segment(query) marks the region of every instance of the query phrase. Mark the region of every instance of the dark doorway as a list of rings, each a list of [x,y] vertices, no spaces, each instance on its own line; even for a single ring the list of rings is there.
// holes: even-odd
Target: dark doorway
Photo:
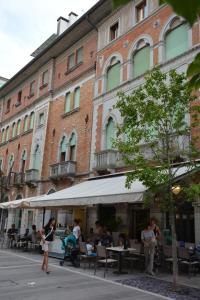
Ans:
[[[194,209],[191,203],[184,203],[184,204],[178,207],[176,214],[176,224],[177,240],[179,241],[183,241],[193,243],[195,242],[195,238],[194,221]]]
[[[114,232],[113,228],[113,224],[116,218],[116,208],[113,206],[106,206],[100,205],[99,208],[99,220],[102,224],[106,226],[112,231],[113,230]]]
[[[149,210],[145,209],[133,209],[131,212],[130,227],[131,225],[130,232],[131,238],[136,239],[140,241],[141,239],[141,232],[145,227],[147,223],[150,219],[150,214]]]

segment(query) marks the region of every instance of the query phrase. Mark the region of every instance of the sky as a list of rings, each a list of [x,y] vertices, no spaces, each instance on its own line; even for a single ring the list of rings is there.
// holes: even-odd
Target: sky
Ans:
[[[72,11],[76,13],[80,16],[96,3],[99,0],[19,0],[0,0],[0,76],[10,78],[32,59],[30,55],[40,45],[51,35],[57,31],[57,19],[61,16],[67,18],[69,13]]]

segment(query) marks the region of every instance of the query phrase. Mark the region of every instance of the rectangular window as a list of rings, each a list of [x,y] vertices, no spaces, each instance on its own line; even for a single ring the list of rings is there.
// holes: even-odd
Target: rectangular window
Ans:
[[[19,91],[18,94],[17,103],[20,104],[21,104],[22,96],[22,91]]]
[[[137,22],[141,22],[143,19],[147,17],[147,5],[146,1],[144,1],[137,6],[136,7],[136,20]]]
[[[76,63],[78,64],[82,62],[83,62],[83,47],[82,47],[78,49],[76,53]]]
[[[30,87],[29,96],[30,96],[34,95],[35,85],[35,81],[33,81],[30,83]]]
[[[73,68],[75,65],[75,54],[74,53],[72,54],[68,57],[68,68],[69,70]]]
[[[80,88],[79,87],[75,89],[74,96],[74,109],[78,108],[80,103]]]
[[[119,23],[118,22],[116,23],[110,27],[110,41],[111,41],[117,38],[118,37],[119,29]]]
[[[70,93],[68,93],[66,94],[65,103],[65,113],[71,112],[70,111]]]
[[[8,99],[6,105],[6,112],[9,112],[10,111],[11,99]]]
[[[48,83],[48,70],[45,70],[47,71],[43,72],[42,77],[42,85],[47,85]]]
[[[39,119],[38,126],[44,125],[44,113],[40,113],[39,115]]]

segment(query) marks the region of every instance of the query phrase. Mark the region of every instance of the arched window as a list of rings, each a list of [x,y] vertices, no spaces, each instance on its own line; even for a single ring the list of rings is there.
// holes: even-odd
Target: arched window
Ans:
[[[79,107],[80,101],[80,87],[77,87],[74,92],[74,109]]]
[[[66,161],[67,155],[67,139],[64,135],[60,144],[60,162],[65,161]]]
[[[21,158],[20,172],[24,173],[25,169],[26,160],[27,158],[27,154],[26,150],[23,150]]]
[[[6,129],[6,141],[10,140],[9,139],[9,125]]]
[[[145,73],[150,67],[150,47],[149,45],[145,45],[145,46],[136,51],[133,55],[133,78],[135,78]]]
[[[2,131],[2,135],[1,142],[4,143],[5,142],[5,138],[6,134],[5,135],[6,132],[4,128]]]
[[[31,112],[30,119],[30,124],[29,128],[32,129],[33,129],[34,125],[34,116],[35,116],[34,112]]]
[[[107,70],[107,91],[109,91],[116,87],[120,84],[120,62],[115,60],[117,59],[114,57],[111,61],[110,65]]]
[[[0,168],[1,172],[3,168],[3,159],[4,158],[0,157]]]
[[[65,113],[66,113],[70,112],[70,92],[68,92],[65,97]]]
[[[25,133],[28,129],[28,115],[26,115],[24,119],[24,131]]]
[[[180,24],[180,21],[175,20],[171,25],[170,28],[166,34],[165,39],[165,56],[166,60],[172,59],[173,58],[183,53],[188,50],[189,46],[188,31],[188,25],[184,23],[185,24]]]
[[[75,133],[72,133],[69,143],[70,148],[69,159],[71,161],[75,161],[76,159],[76,137]]]
[[[16,123],[13,123],[12,128],[12,137],[13,139],[16,135]]]
[[[17,135],[20,135],[21,127],[21,120],[19,119],[17,123]]]
[[[13,168],[14,162],[14,156],[15,155],[11,154],[8,161],[8,175],[10,171],[11,172]]]
[[[113,140],[115,137],[115,125],[113,119],[110,117],[107,124],[106,129],[106,149],[113,149]]]
[[[40,168],[40,162],[41,156],[40,149],[39,145],[36,145],[35,150],[33,154],[33,169],[39,170]]]

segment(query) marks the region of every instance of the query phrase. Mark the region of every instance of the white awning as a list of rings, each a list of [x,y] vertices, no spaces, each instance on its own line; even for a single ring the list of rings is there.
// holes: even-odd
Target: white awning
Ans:
[[[25,208],[30,207],[30,201],[36,199],[38,199],[38,196],[34,197],[31,197],[23,199],[16,200],[7,202],[0,203],[0,208],[4,209],[13,208]]]
[[[113,177],[98,179],[88,180],[81,183],[73,186],[54,193],[49,195],[42,196],[41,200],[39,197],[30,201],[30,207],[41,207],[74,206],[83,206],[95,204],[99,204],[120,203],[126,202],[130,203],[141,202],[143,198],[143,194],[146,189],[144,185],[138,180],[134,181],[131,186],[131,189],[126,189],[125,184],[126,176],[115,176]]]

